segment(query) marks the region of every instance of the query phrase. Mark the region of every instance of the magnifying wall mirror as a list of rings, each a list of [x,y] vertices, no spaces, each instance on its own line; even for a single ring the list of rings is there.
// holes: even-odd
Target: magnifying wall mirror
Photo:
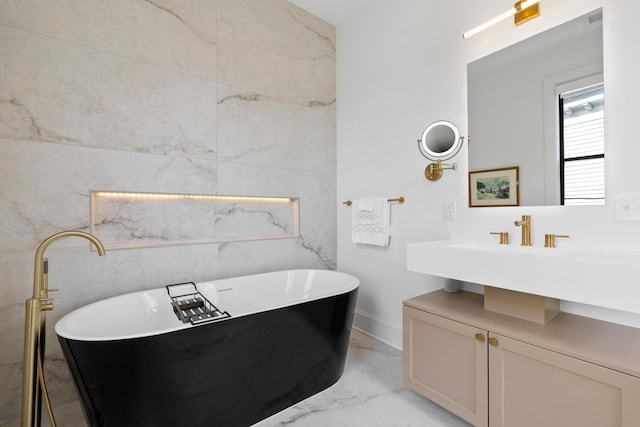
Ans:
[[[457,167],[456,163],[450,164],[441,163],[452,158],[458,153],[461,148],[464,137],[461,137],[457,128],[453,123],[444,120],[440,120],[430,124],[423,132],[421,137],[418,141],[418,146],[421,153],[424,157],[435,162],[428,165],[425,170],[425,177],[431,181],[436,181],[441,178],[445,169],[451,169],[455,170]]]

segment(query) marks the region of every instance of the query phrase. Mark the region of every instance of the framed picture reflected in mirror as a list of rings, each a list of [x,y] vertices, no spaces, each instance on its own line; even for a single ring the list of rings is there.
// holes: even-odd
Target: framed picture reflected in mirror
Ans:
[[[474,171],[469,172],[469,207],[476,207],[519,206],[519,166],[511,166],[513,167]]]

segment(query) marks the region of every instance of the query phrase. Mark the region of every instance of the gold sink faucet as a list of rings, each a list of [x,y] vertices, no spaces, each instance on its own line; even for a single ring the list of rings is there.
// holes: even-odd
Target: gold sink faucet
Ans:
[[[515,221],[514,224],[522,227],[522,231],[521,246],[531,246],[531,215],[522,215],[521,221]]]

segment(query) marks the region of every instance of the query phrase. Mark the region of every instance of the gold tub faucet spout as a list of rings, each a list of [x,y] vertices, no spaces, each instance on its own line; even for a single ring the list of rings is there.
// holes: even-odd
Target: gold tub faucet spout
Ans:
[[[520,221],[516,221],[513,223],[517,226],[521,226],[522,230],[521,235],[522,235],[521,242],[521,246],[531,246],[531,215],[522,215],[521,219]]]
[[[88,233],[76,230],[71,230],[57,233],[46,238],[38,247],[35,255],[34,266],[34,282],[33,297],[35,298],[40,297],[41,292],[46,289],[46,283],[44,280],[46,272],[44,267],[46,259],[44,257],[44,253],[50,244],[59,239],[72,236],[85,238],[91,242],[96,248],[100,256],[105,256],[105,249],[101,241],[96,237]]]
[[[95,246],[100,256],[105,255],[105,248],[98,238],[88,233],[76,230],[57,233],[48,237],[37,248],[34,261],[34,273],[33,296],[25,301],[26,314],[25,321],[22,400],[21,427],[39,427],[41,423],[41,405],[43,398],[49,417],[51,426],[55,427],[55,422],[51,408],[44,379],[44,371],[43,367],[45,351],[46,321],[45,312],[53,309],[53,303],[49,293],[55,289],[48,289],[48,260],[44,256],[44,252],[50,244],[59,239],[72,236],[85,238]]]

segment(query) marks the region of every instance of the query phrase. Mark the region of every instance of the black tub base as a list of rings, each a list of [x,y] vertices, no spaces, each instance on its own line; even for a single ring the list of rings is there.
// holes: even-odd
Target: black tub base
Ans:
[[[348,293],[283,308],[198,326],[160,335],[114,341],[78,341],[59,337],[64,352],[81,396],[87,422],[90,427],[213,427],[232,427],[249,426],[331,386],[341,377],[344,368],[357,290]]]

